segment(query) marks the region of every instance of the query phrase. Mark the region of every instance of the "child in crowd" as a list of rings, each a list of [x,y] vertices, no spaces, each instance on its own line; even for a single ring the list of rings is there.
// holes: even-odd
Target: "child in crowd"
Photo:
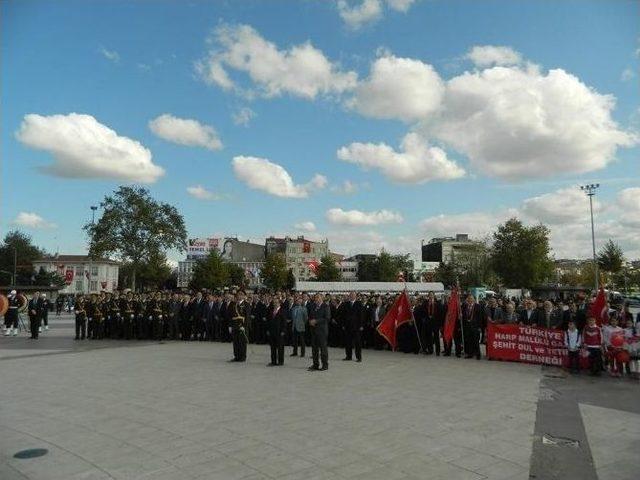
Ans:
[[[602,328],[603,334],[603,343],[605,347],[608,361],[609,371],[612,376],[616,377],[620,377],[622,373],[622,366],[621,362],[623,353],[622,344],[615,344],[611,341],[616,337],[623,337],[624,331],[618,324],[618,318],[616,314],[610,317],[610,323]]]
[[[597,326],[595,318],[589,317],[583,332],[583,343],[589,354],[590,374],[594,376],[599,376],[602,368],[602,347],[603,341],[601,328]]]
[[[569,321],[567,330],[565,333],[565,346],[567,347],[568,351],[569,369],[570,373],[579,373],[580,367],[579,363],[580,359],[580,349],[582,345],[582,337],[576,326],[575,321]]]

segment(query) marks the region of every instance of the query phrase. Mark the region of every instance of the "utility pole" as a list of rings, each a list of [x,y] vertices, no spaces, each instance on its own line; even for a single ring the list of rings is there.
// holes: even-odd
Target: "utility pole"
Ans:
[[[594,227],[593,208],[593,197],[595,196],[596,192],[600,185],[598,184],[589,184],[580,186],[581,190],[587,195],[589,199],[591,222],[592,245],[593,257],[593,262],[595,278],[594,282],[595,284],[595,288],[594,292],[598,293],[597,292],[599,287],[599,278],[598,265],[596,256],[595,239]]]
[[[17,278],[17,247],[15,246],[13,247],[14,251],[14,262],[13,269],[12,284],[15,288],[16,284]]]
[[[91,289],[92,267],[92,257],[89,251],[89,274],[88,285],[87,290],[89,294],[91,293]],[[92,211],[92,227],[94,226],[95,222],[95,213],[98,207],[93,205],[89,207]]]

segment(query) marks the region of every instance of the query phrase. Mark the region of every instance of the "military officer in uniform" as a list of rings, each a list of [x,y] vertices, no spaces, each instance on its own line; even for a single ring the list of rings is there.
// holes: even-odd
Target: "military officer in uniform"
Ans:
[[[86,338],[87,328],[87,317],[85,309],[85,301],[81,294],[76,299],[74,311],[75,313],[75,340],[83,340]]]
[[[42,301],[40,298],[39,292],[35,292],[28,304],[28,314],[30,323],[31,339],[38,339],[39,331],[40,327],[40,323],[42,312]]]
[[[239,291],[236,296],[236,301],[231,303],[228,309],[231,313],[230,324],[233,347],[234,358],[229,361],[236,362],[246,362],[247,342],[246,323],[251,313],[243,291]]]
[[[129,292],[125,295],[121,296],[120,303],[120,309],[122,316],[122,321],[123,339],[129,340],[133,338],[133,329],[135,322],[135,314],[133,298],[133,294]]]

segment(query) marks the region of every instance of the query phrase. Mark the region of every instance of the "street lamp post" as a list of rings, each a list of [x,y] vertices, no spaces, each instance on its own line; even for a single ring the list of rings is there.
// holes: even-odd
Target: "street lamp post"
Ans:
[[[92,267],[92,257],[90,251],[89,253],[89,273],[88,286],[87,290],[89,294],[91,293],[91,289]],[[95,222],[95,213],[98,207],[93,205],[89,207],[92,211],[92,227],[94,226]]]
[[[17,247],[15,246],[13,247],[14,251],[14,259],[13,272],[12,283],[14,287],[16,286],[17,274]]]
[[[591,222],[592,245],[593,257],[593,261],[595,277],[594,284],[595,282],[595,292],[597,292],[599,287],[599,278],[598,265],[596,256],[595,239],[594,227],[593,208],[593,197],[595,196],[597,188],[599,188],[600,184],[589,184],[580,186],[581,190],[585,192],[589,199]]]

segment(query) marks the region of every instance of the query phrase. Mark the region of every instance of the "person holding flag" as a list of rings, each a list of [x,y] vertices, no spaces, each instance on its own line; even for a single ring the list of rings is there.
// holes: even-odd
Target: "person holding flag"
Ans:
[[[455,340],[455,353],[456,357],[460,357],[462,352],[462,333],[459,320],[460,316],[460,301],[457,287],[454,287],[449,298],[445,317],[445,321],[443,330],[444,356],[450,356],[452,351],[452,344]]]
[[[398,344],[397,339],[397,329],[402,325],[411,321],[414,318],[412,312],[406,289],[396,298],[393,304],[389,309],[377,328],[378,333],[390,344],[392,350],[396,350]]]

